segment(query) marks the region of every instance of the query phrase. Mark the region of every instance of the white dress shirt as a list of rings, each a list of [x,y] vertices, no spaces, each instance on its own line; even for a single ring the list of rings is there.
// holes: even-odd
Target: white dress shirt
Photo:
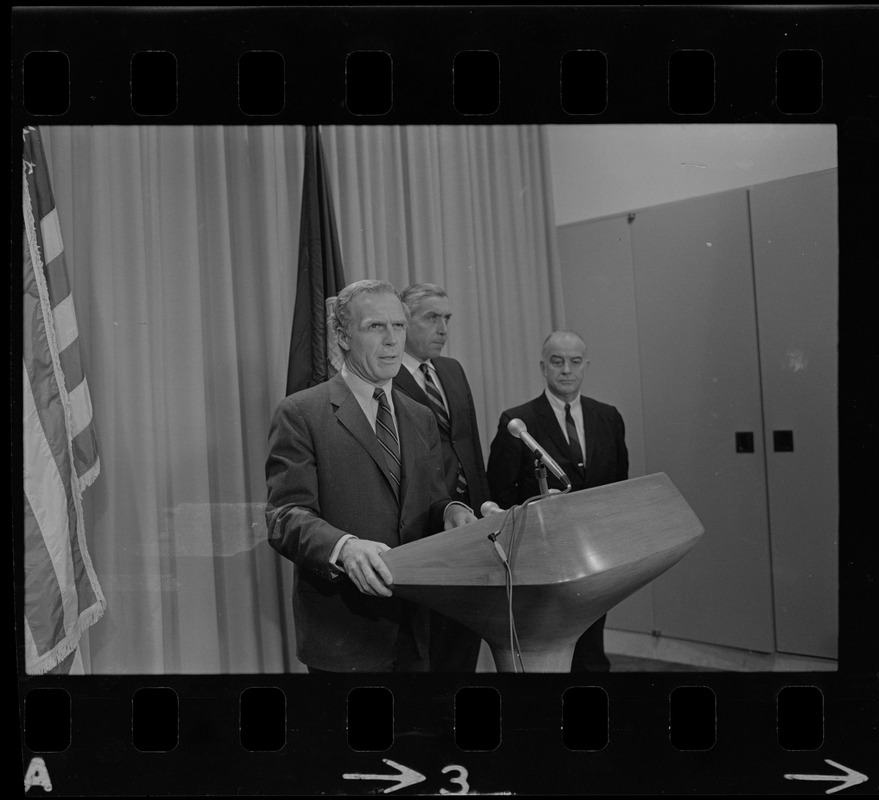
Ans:
[[[340,371],[341,376],[351,390],[374,431],[376,427],[376,421],[379,403],[374,396],[376,386],[364,380],[347,369],[344,363]],[[389,404],[391,413],[396,423],[396,416],[392,393],[392,381],[388,380],[382,387]]]
[[[580,446],[580,450],[584,457],[586,453],[585,440],[585,430],[583,418],[582,405],[580,401],[580,395],[570,404],[570,412],[576,428]],[[570,442],[567,432],[565,413],[565,402],[556,396],[547,388],[545,394],[554,412],[561,429],[565,437],[566,441]]]

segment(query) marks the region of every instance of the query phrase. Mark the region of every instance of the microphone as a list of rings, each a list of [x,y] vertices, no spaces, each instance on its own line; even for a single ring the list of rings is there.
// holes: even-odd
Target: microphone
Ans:
[[[507,429],[509,433],[523,441],[529,449],[535,452],[546,467],[567,487],[571,487],[571,482],[566,474],[539,443],[528,433],[525,424],[519,418],[514,418],[508,424]]]
[[[487,501],[482,504],[480,508],[480,512],[483,517],[486,517],[490,514],[498,513],[502,513],[503,509],[500,508],[498,504],[492,501]]]

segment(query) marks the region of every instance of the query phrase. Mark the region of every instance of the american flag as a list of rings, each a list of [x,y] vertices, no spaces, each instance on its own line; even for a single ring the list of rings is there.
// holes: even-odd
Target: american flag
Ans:
[[[29,126],[23,130],[24,307],[23,371],[24,541],[24,630],[25,666],[27,674],[43,674],[58,667],[76,651],[83,632],[101,617],[107,605],[86,547],[82,493],[99,475],[100,467],[88,387],[82,367],[76,319],[58,219],[39,130]]]

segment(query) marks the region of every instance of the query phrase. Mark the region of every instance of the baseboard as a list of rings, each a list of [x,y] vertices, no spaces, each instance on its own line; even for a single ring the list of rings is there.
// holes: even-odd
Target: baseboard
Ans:
[[[837,660],[793,655],[779,653],[767,654],[652,635],[605,628],[605,652],[633,657],[652,659],[718,670],[749,672],[803,672],[814,671],[831,672],[837,670]]]

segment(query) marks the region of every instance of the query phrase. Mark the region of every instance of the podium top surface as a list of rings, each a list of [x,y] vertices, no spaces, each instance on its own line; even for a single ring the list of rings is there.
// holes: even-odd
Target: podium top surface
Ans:
[[[655,559],[670,551],[687,552],[704,531],[696,515],[664,472],[566,494],[552,495],[502,513],[386,551],[382,556],[392,571],[395,585],[504,586],[507,574],[488,534],[495,534],[512,567],[516,586],[538,586],[578,581],[586,577]]]

